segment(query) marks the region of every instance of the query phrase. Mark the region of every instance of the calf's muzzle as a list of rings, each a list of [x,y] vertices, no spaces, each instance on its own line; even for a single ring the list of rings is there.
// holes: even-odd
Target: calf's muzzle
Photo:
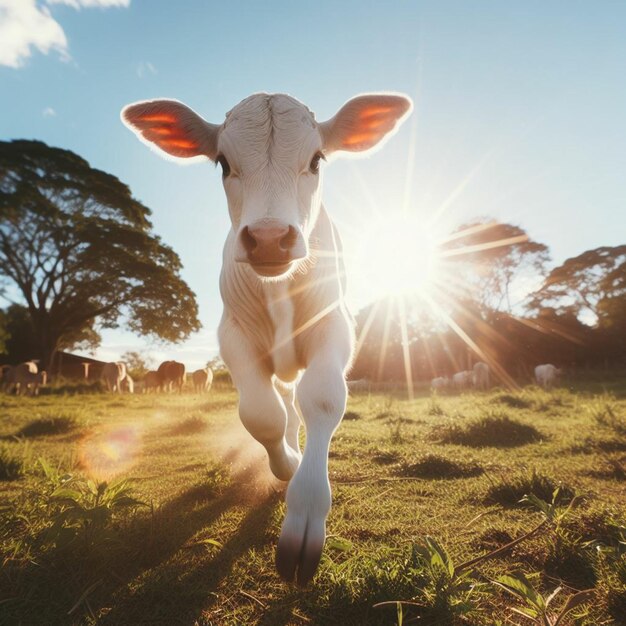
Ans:
[[[271,274],[280,273],[286,269],[290,263],[304,256],[301,250],[302,246],[298,245],[300,237],[298,230],[294,227],[277,220],[264,219],[242,228],[240,232],[240,240],[248,261],[253,266],[255,270]]]

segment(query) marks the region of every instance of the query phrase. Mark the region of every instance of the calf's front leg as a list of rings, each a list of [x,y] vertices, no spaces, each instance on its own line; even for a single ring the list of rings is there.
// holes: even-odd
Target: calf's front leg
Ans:
[[[272,373],[267,365],[235,322],[225,321],[220,328],[220,345],[222,357],[228,367],[239,395],[239,413],[241,421],[250,434],[265,447],[269,458],[270,469],[279,480],[288,481],[293,475],[299,465],[301,456],[298,449],[292,448],[287,441],[286,436],[288,415],[283,401],[272,381]]]
[[[292,581],[295,577],[299,585],[304,586],[312,579],[320,560],[325,540],[326,522],[331,506],[331,491],[328,476],[328,453],[331,439],[344,414],[347,400],[347,387],[345,381],[345,372],[351,357],[352,336],[348,321],[341,314],[320,323],[311,342],[315,350],[297,387],[297,397],[306,429],[306,445],[300,466],[288,486],[286,497],[287,511],[277,549],[276,564],[279,573],[286,581]]]

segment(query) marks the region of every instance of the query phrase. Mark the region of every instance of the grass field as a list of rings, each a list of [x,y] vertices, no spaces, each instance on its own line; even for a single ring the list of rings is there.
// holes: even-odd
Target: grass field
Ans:
[[[46,395],[35,398],[0,397],[0,474],[2,569],[0,581],[0,624],[22,624],[220,624],[461,624],[549,624],[577,591],[593,589],[559,624],[626,624],[626,384],[615,382],[545,392],[536,388],[434,397],[425,391],[414,401],[383,394],[354,395],[331,448],[330,471],[334,501],[328,524],[329,537],[317,577],[306,590],[282,583],[274,572],[273,558],[284,510],[284,484],[271,478],[263,451],[238,424],[235,392],[226,388],[203,395],[116,396],[100,394]],[[558,587],[562,588],[545,611],[550,621],[541,621],[542,602]],[[494,554],[489,554],[535,529],[527,538]],[[534,504],[518,502],[531,492],[541,499]],[[513,572],[515,579],[500,579],[508,591],[492,581]],[[512,609],[536,613],[538,618],[524,617]],[[410,601],[399,610],[396,600]]]

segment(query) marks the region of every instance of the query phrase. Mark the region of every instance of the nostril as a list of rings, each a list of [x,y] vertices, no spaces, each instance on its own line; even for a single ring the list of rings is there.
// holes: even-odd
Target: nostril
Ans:
[[[242,230],[240,235],[243,246],[247,253],[251,253],[257,246],[257,242],[253,235],[250,232],[249,228],[246,225]]]
[[[281,249],[287,251],[291,250],[295,246],[297,239],[297,231],[293,226],[289,226],[288,231],[280,240],[279,244]]]

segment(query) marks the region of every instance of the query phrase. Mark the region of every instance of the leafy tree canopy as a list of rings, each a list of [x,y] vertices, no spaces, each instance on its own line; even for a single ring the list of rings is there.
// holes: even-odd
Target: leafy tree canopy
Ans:
[[[553,269],[545,280],[541,288],[532,295],[529,304],[530,310],[539,310],[543,307],[551,307],[564,311],[568,311],[577,316],[590,314],[596,319],[599,326],[610,326],[617,318],[626,319],[626,245],[611,247],[606,246],[586,251],[575,257],[568,259],[560,266]]]
[[[89,328],[93,333],[95,323],[102,328],[113,328],[123,323],[134,332],[174,342],[181,341],[200,326],[195,295],[180,276],[181,264],[178,255],[151,231],[150,210],[132,197],[130,189],[114,176],[93,168],[82,158],[70,151],[50,147],[39,141],[14,140],[0,143],[0,271],[8,293],[16,291],[28,310],[40,356],[46,364],[58,348],[76,342]]]
[[[443,255],[448,258],[453,274],[459,278],[457,291],[465,291],[464,298],[476,301],[484,312],[491,310],[503,310],[511,313],[516,303],[515,292],[525,292],[524,281],[537,276],[545,275],[546,265],[549,260],[549,249],[546,245],[532,240],[523,228],[515,225],[484,220],[462,225],[443,246]]]

